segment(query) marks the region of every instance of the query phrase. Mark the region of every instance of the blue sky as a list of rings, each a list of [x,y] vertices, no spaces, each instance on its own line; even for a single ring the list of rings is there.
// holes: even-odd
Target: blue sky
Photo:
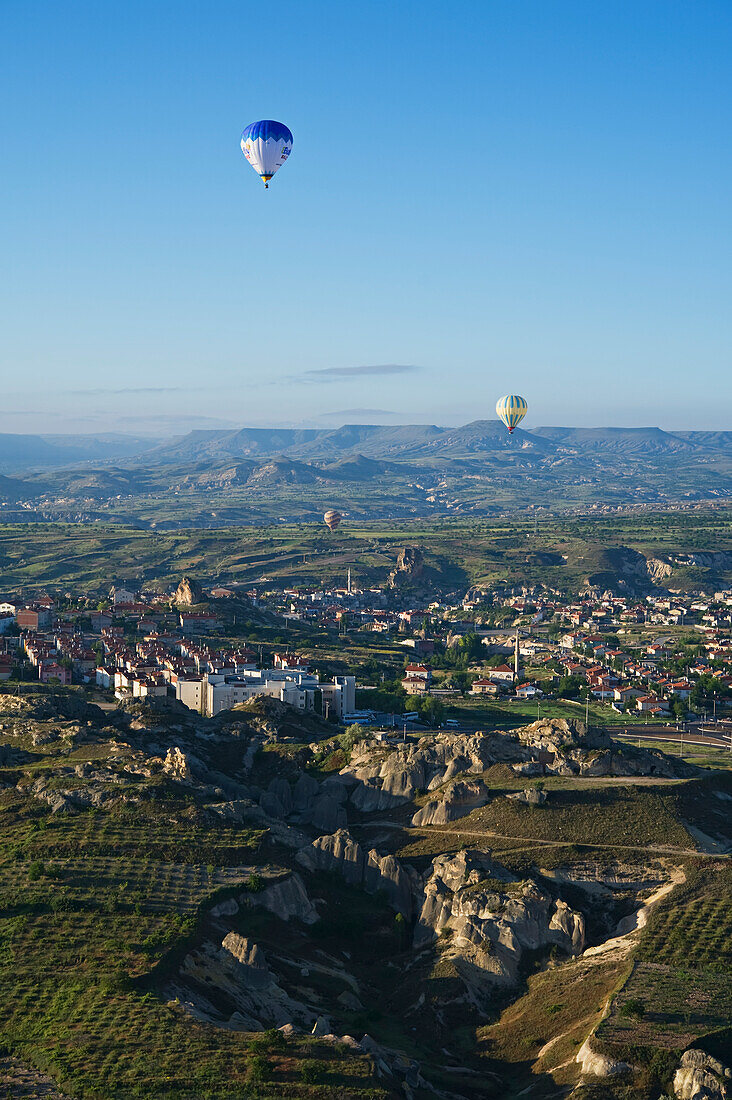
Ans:
[[[353,421],[457,423],[493,415],[496,397],[519,392],[530,402],[526,424],[657,425],[668,428],[731,428],[732,223],[732,5],[726,0],[494,0],[430,2],[283,0],[273,2],[6,0],[0,9],[0,312],[3,431],[172,431],[243,424],[332,425]],[[296,138],[291,158],[266,191],[238,149],[239,133],[249,121],[270,117],[286,122]]]

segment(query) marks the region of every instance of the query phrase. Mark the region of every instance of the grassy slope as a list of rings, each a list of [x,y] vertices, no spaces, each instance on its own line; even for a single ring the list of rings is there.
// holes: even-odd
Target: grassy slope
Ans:
[[[11,525],[0,529],[0,575],[3,587],[55,584],[89,590],[105,589],[115,577],[139,578],[147,583],[172,583],[185,571],[205,580],[259,582],[264,575],[277,583],[341,583],[350,563],[355,584],[384,583],[402,545],[422,546],[430,579],[445,589],[462,589],[473,583],[543,583],[573,591],[591,575],[611,571],[617,564],[606,548],[623,544],[648,555],[705,550],[732,550],[730,510],[713,511],[608,517],[601,519],[543,519],[538,537],[533,536],[533,522],[520,519],[470,523],[463,521],[393,521],[386,524],[360,524],[354,519],[331,536],[318,524],[155,533],[117,526],[49,525]],[[719,584],[725,576],[696,568],[693,583]],[[684,587],[689,569],[678,567],[668,584]],[[555,555],[549,562],[535,552]],[[181,516],[182,527],[192,517]]]
[[[175,957],[197,938],[214,896],[244,880],[256,858],[261,835],[245,828],[202,828],[191,818],[187,801],[165,785],[155,791],[145,782],[152,800],[134,807],[52,816],[41,802],[24,798],[12,785],[0,793],[0,1043],[18,1058],[50,1074],[64,1090],[80,1100],[143,1097],[228,1100],[251,1095],[252,1074],[257,1072],[249,1036],[192,1023],[175,1004],[165,1003],[150,985],[150,977],[173,949]],[[343,1097],[379,1097],[385,1091],[371,1084],[367,1060],[303,1039],[266,1055],[265,1073],[271,1077],[261,1095],[303,1097],[327,1095],[335,1087]],[[67,753],[47,745],[31,767],[32,777],[68,762]],[[303,1084],[299,1075],[303,1059],[319,1059],[325,1087]],[[74,751],[74,762],[101,758],[98,743]],[[4,768],[0,777],[6,783],[23,782],[24,768]]]
[[[685,885],[675,891],[671,898],[654,913],[644,934],[631,974],[613,1003],[611,1012],[598,1031],[598,1037],[612,1049],[622,1051],[638,1048],[684,1049],[706,1035],[732,1026],[732,865],[726,861],[694,869]],[[622,1007],[632,1000],[640,1000],[646,1011],[641,1019],[624,1016]]]
[[[0,800],[0,1040],[13,1054],[47,1072],[79,1100],[154,1096],[229,1100],[249,1094],[253,1068],[251,1037],[191,1023],[176,1006],[160,998],[155,970],[205,934],[206,911],[216,891],[245,878],[252,863],[289,858],[284,851],[259,852],[260,836],[248,829],[203,827],[178,787],[140,779],[149,797],[141,805],[52,817],[40,802],[22,798],[16,786],[65,765],[106,759],[106,745],[97,738],[75,747],[71,755],[56,742],[34,747],[29,736],[9,738],[6,731],[1,740],[29,754],[23,763],[3,768]],[[240,929],[272,952],[317,962],[321,950],[350,953],[349,968],[358,978],[363,1011],[335,1010],[338,1031],[365,1032],[418,1058],[432,1080],[451,1080],[441,1049],[449,1042],[453,1057],[467,1072],[486,1063],[513,1083],[533,1077],[539,1095],[550,1092],[564,1062],[571,1061],[582,1038],[598,1020],[600,1007],[624,975],[613,962],[580,972],[575,963],[534,974],[521,998],[495,1024],[479,1030],[477,1048],[471,1020],[464,1014],[447,1037],[429,1013],[409,1017],[421,991],[437,1007],[456,977],[429,957],[413,961],[384,902],[321,876],[307,884],[311,895],[327,899],[327,916],[315,935],[258,913],[242,912]],[[578,861],[618,859],[646,861],[650,845],[694,848],[680,817],[701,823],[712,775],[690,783],[632,787],[616,782],[580,785],[566,779],[546,780],[550,802],[535,810],[506,801],[500,792],[516,785],[499,765],[485,776],[497,795],[488,806],[445,830],[379,829],[378,848],[394,850],[422,870],[430,856],[465,844],[493,849],[503,863],[521,875]],[[722,982],[714,961],[729,940],[728,903],[712,905],[717,873],[713,861],[695,894],[677,896],[663,923],[651,925],[637,966],[669,966],[677,976],[665,982],[658,1010],[679,1012],[690,987],[682,975],[693,968],[695,985]],[[260,1087],[260,1096],[384,1096],[366,1060],[301,1038],[264,1055],[272,1080]],[[258,759],[256,781],[270,777],[297,752],[297,746],[274,746]],[[321,1061],[323,1086],[304,1085],[299,1078],[303,1058]],[[308,980],[329,1002],[340,990],[313,970]],[[370,847],[378,835],[365,822],[352,828]],[[479,1095],[500,1095],[484,1071]],[[493,839],[490,831],[516,837],[516,841]]]

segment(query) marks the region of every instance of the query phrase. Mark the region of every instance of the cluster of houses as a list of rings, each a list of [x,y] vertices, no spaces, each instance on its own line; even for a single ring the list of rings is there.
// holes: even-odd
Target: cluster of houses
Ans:
[[[186,706],[208,717],[262,694],[306,711],[314,711],[337,718],[355,710],[355,676],[344,675],[324,682],[304,657],[285,652],[275,654],[272,668],[260,667],[256,653],[246,646],[216,645],[200,636],[219,625],[216,615],[157,610],[137,599],[135,594],[119,588],[112,590],[110,611],[100,610],[88,612],[91,629],[82,630],[55,615],[51,597],[29,609],[6,601],[0,605],[2,618],[18,628],[14,633],[5,628],[0,663],[0,677],[8,679],[20,655],[36,670],[40,682],[66,684],[77,682],[112,691],[118,699],[173,696]]]
[[[535,589],[524,593],[470,591],[459,606],[432,605],[414,614],[422,620],[428,614],[433,628],[447,627],[453,636],[475,631],[490,648],[507,653],[516,645],[514,660],[488,668],[471,682],[470,695],[495,698],[508,696],[525,700],[540,699],[561,676],[583,681],[584,693],[625,713],[631,711],[655,717],[669,717],[676,701],[687,702],[699,677],[712,677],[721,700],[732,688],[732,592],[716,592],[712,598],[653,595],[641,600],[623,597],[585,598],[573,601]],[[656,625],[683,625],[691,632],[696,645],[705,655],[692,658],[681,675],[678,670],[678,639],[660,638],[638,644],[637,637],[647,635]],[[407,663],[401,683],[407,695],[447,694],[427,661]],[[516,628],[519,637],[507,638],[481,621],[481,611],[487,603],[501,612],[490,617]],[[414,644],[417,654],[428,657],[434,648],[435,640],[418,638],[401,643]],[[526,667],[549,667],[555,676],[542,676],[537,684],[525,679]],[[632,631],[636,640],[633,646],[607,638],[611,633],[619,638]],[[455,618],[467,611],[476,611],[474,619]],[[547,635],[548,623],[552,625],[551,642]]]
[[[548,588],[471,590],[462,597],[410,605],[409,596],[377,588],[363,590],[353,587],[349,576],[345,585],[328,589],[292,588],[246,591],[250,603],[288,620],[301,620],[322,627],[392,635],[408,654],[401,686],[409,696],[446,693],[429,665],[436,648],[473,631],[506,660],[485,668],[472,682],[471,696],[540,698],[551,678],[544,676],[532,684],[518,666],[550,666],[556,675],[581,679],[592,697],[621,710],[665,716],[677,700],[688,700],[700,676],[715,676],[723,695],[732,685],[732,590],[709,596],[652,595],[644,598],[604,595],[569,599]],[[8,679],[20,650],[43,682],[94,683],[119,697],[173,696],[192,709],[208,716],[258,695],[266,695],[299,708],[339,717],[355,712],[355,677],[337,676],[325,683],[304,657],[280,651],[268,668],[249,646],[225,643],[211,635],[223,626],[218,612],[175,608],[169,595],[139,594],[132,586],[116,585],[99,609],[82,612],[91,627],[83,630],[72,624],[73,615],[57,616],[53,599],[44,593],[30,601],[0,599],[0,679]],[[676,641],[661,636],[639,646],[637,637],[663,626],[682,626],[697,639],[704,656],[695,657],[681,673],[673,669]],[[223,599],[235,593],[221,587],[210,594]],[[621,641],[627,632],[637,639],[633,647]]]
[[[640,652],[636,650],[631,654],[620,648],[606,646],[595,636],[572,632],[561,637],[560,646],[566,652],[558,659],[565,675],[579,678],[586,683],[590,693],[595,699],[608,702],[617,710],[632,710],[658,717],[669,716],[675,699],[685,703],[692,694],[695,682],[702,676],[712,677],[721,695],[732,689],[732,639],[699,639],[699,645],[707,654],[690,660],[683,675],[666,672],[663,666],[674,658],[677,648],[671,639],[651,642]]]

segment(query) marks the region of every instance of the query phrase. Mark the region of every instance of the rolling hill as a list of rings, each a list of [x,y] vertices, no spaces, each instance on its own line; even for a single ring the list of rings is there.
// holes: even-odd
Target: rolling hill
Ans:
[[[0,484],[0,502],[7,507],[21,502],[28,518],[96,522],[105,519],[156,527],[203,526],[310,519],[332,506],[367,519],[496,514],[532,506],[558,510],[721,501],[732,497],[732,432],[666,432],[658,428],[600,428],[542,427],[509,435],[498,421],[477,420],[454,429],[428,425],[346,425],[334,430],[244,428],[232,431],[196,431],[149,449],[149,440],[130,440],[124,445],[139,452],[112,459],[110,449],[122,447],[118,439],[83,442],[84,460],[70,461],[75,451],[68,438],[62,446],[43,437],[0,437],[1,472],[19,474],[23,481]],[[106,456],[91,460],[96,448]]]

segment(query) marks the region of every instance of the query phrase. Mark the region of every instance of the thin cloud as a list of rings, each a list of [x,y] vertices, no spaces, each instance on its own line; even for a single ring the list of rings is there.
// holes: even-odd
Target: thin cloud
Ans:
[[[170,393],[191,392],[195,388],[179,386],[164,387],[129,387],[116,389],[102,388],[94,388],[64,391],[66,393],[72,396],[98,396],[117,395],[140,394],[157,394]],[[204,387],[197,387],[195,389],[202,390]]]
[[[393,364],[378,364],[374,365],[363,365],[351,367],[333,367],[306,371],[304,377],[308,379],[320,379],[325,380],[339,378],[348,378],[365,376],[406,374],[416,372],[422,368],[415,365]]]
[[[387,416],[391,417],[400,415],[390,410],[375,408],[348,408],[320,414],[325,417],[358,416]]]
[[[234,421],[211,416],[192,414],[152,414],[148,415],[133,415],[116,418],[116,423],[120,424],[151,423],[182,424],[210,424],[233,429],[239,425]]]

